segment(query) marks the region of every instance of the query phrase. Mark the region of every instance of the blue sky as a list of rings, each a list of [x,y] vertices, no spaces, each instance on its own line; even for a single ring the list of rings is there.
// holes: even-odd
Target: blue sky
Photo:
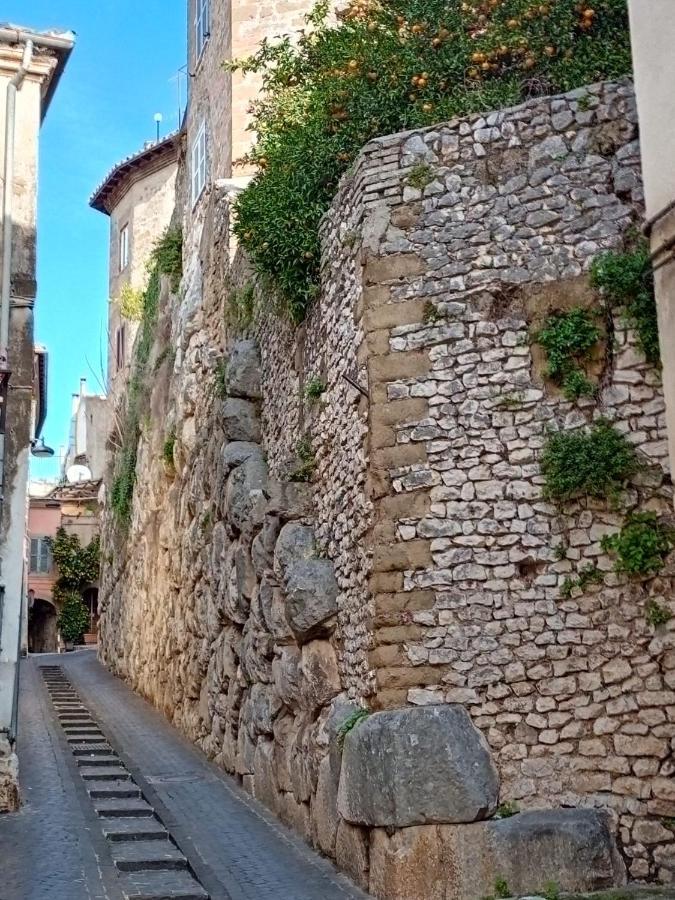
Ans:
[[[99,374],[106,347],[105,325],[108,294],[108,218],[88,208],[89,195],[113,165],[155,136],[154,113],[163,113],[163,134],[176,128],[178,115],[178,95],[175,75],[185,62],[185,2],[176,0],[3,0],[2,20],[41,30],[55,28],[77,32],[76,46],[45,120],[40,141],[38,249],[38,299],[36,309],[36,340],[47,345],[50,358],[48,418],[43,433],[47,444],[56,449],[67,441],[72,393],[78,390],[80,377],[87,377],[90,391],[100,391],[89,365]],[[32,460],[32,477],[43,478],[58,474],[58,460]]]

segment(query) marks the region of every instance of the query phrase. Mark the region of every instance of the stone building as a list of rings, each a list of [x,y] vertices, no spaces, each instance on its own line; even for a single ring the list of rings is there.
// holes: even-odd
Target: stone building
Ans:
[[[0,552],[3,614],[0,635],[0,812],[16,808],[18,802],[17,763],[13,748],[16,732],[15,686],[17,674],[21,611],[25,587],[23,583],[27,477],[31,435],[34,367],[33,344],[33,308],[36,296],[36,213],[38,142],[40,124],[46,113],[74,43],[73,33],[39,32],[11,25],[0,26],[0,127],[8,140],[1,143],[10,153],[3,153],[2,274],[0,313],[0,361],[3,411],[0,438],[3,497],[0,524]]]
[[[552,383],[533,335],[554,311],[601,308],[588,272],[599,253],[619,248],[645,212],[635,101],[631,82],[600,84],[408,133],[383,136],[365,145],[322,223],[322,289],[301,329],[274,315],[272,298],[230,242],[229,227],[236,83],[215,67],[237,45],[220,5],[202,3],[190,10],[192,91],[187,117],[187,154],[178,171],[176,219],[183,222],[183,278],[178,292],[163,283],[146,406],[152,413],[137,441],[134,504],[127,532],[106,509],[101,614],[101,659],[140,691],[247,790],[376,896],[390,900],[462,900],[492,893],[497,876],[519,891],[537,892],[548,880],[571,892],[605,888],[633,879],[675,881],[675,847],[672,751],[675,734],[675,564],[671,553],[659,574],[634,581],[619,572],[603,538],[616,534],[635,509],[665,516],[672,508],[663,381],[619,309],[607,310],[592,369],[594,397],[572,402]],[[541,452],[554,431],[587,431],[606,419],[640,457],[618,505],[591,498],[558,506],[546,495]],[[249,290],[264,311],[242,331],[227,317],[231,293]],[[429,176],[421,186],[410,182],[421,167]],[[321,384],[318,400],[306,388]]]
[[[180,136],[173,134],[157,142],[148,142],[141,151],[128,157],[113,168],[91,197],[90,206],[110,217],[108,344],[108,389],[114,402],[126,380],[134,342],[138,326],[138,317],[124,314],[123,305],[124,291],[142,292],[146,286],[148,277],[146,266],[154,245],[169,223],[175,205],[175,184]]]

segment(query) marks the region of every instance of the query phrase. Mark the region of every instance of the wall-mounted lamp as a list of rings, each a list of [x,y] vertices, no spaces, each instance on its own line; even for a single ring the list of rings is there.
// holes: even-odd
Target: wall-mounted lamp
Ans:
[[[31,441],[31,452],[34,457],[41,458],[48,458],[54,456],[55,452],[52,448],[45,445],[44,438],[39,438],[41,439]]]

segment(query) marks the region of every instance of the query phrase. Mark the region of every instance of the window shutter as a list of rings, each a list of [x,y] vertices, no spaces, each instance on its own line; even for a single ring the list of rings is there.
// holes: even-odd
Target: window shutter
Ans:
[[[31,539],[30,544],[30,570],[33,574],[38,571],[38,543],[37,539]]]
[[[44,539],[40,539],[40,571],[47,574],[50,570],[50,550],[49,543]]]

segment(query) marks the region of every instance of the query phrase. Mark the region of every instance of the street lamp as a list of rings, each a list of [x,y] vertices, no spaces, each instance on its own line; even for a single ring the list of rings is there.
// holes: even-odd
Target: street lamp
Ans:
[[[31,441],[31,452],[34,457],[41,458],[48,458],[54,456],[55,451],[46,445],[43,438]]]

